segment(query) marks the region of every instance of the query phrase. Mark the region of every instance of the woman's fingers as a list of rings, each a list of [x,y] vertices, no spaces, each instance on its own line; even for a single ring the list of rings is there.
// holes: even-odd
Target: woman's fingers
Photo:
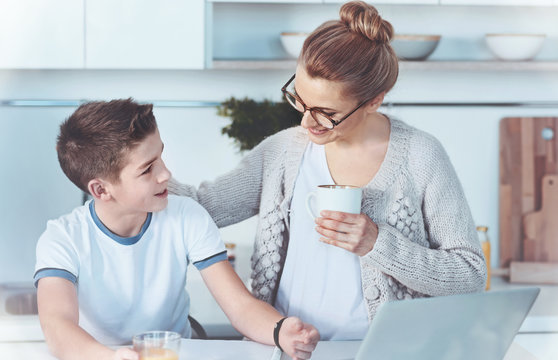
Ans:
[[[334,240],[322,237],[321,239],[320,237],[320,241],[330,245],[336,246],[351,252],[354,252],[354,245],[344,241],[338,240]]]
[[[339,247],[356,254],[362,256],[368,253],[373,247],[378,236],[378,226],[365,214],[354,214],[325,210],[321,212],[322,218],[317,218],[315,222],[317,223],[316,231],[324,237],[319,240],[325,243]]]
[[[327,238],[332,240],[336,240],[340,241],[349,242],[351,237],[349,233],[336,231],[337,230],[331,230],[327,228],[320,226],[318,226],[315,228],[318,233]]]
[[[356,224],[358,223],[361,216],[361,214],[354,214],[336,211],[324,210],[320,211],[320,215],[324,218],[332,219],[337,221],[346,223],[351,224]]]
[[[318,225],[324,228],[336,231],[340,233],[349,233],[354,230],[355,225],[327,218],[317,218],[315,221]]]

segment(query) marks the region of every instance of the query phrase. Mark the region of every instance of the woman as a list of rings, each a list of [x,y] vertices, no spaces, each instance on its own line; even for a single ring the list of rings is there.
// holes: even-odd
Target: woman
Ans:
[[[171,192],[193,197],[205,207],[220,227],[236,223],[257,214],[259,218],[252,262],[252,289],[257,297],[270,303],[286,315],[297,316],[317,326],[323,340],[362,339],[379,305],[387,301],[481,291],[485,285],[486,268],[470,211],[457,176],[441,144],[432,136],[378,112],[384,96],[395,84],[398,74],[398,60],[389,42],[393,35],[393,27],[380,17],[374,7],[361,1],[345,3],[340,10],[340,20],[326,22],[309,35],[303,46],[295,74],[282,89],[288,101],[303,114],[300,127],[288,129],[266,139],[249,153],[236,169],[211,183],[203,183],[199,189],[175,183],[170,185]],[[323,211],[315,222],[305,211],[306,196],[317,185],[333,183],[363,187],[362,214]]]

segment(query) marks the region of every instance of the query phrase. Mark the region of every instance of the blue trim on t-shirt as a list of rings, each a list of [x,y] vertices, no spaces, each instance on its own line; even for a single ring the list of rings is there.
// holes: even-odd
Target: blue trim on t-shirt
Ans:
[[[37,287],[39,280],[45,277],[56,277],[63,278],[70,281],[74,284],[78,281],[76,276],[70,272],[64,269],[52,268],[44,268],[36,271],[33,278],[35,287]]]
[[[148,213],[147,218],[142,226],[140,233],[132,237],[122,237],[117,235],[112,232],[101,222],[96,213],[94,207],[94,201],[92,200],[89,204],[90,213],[94,222],[101,231],[109,237],[117,242],[122,245],[132,245],[138,242],[149,227],[152,217],[152,213],[150,212]]]
[[[193,263],[193,264],[198,270],[202,270],[218,262],[228,259],[227,255],[227,251],[226,250],[224,251],[219,253],[202,260]]]

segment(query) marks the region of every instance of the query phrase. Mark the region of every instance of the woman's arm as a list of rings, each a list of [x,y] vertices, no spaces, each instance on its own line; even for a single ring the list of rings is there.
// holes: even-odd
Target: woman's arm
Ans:
[[[409,288],[424,294],[435,296],[482,291],[486,281],[486,266],[483,253],[477,236],[473,219],[462,187],[448,156],[440,143],[435,139],[430,137],[410,150],[421,155],[416,155],[409,165],[411,172],[415,178],[418,191],[422,196],[422,201],[415,211],[422,212],[425,237],[422,242],[429,244],[427,248],[411,240],[395,227],[388,224],[378,224],[378,237],[372,251],[365,256],[365,260],[377,267],[383,272],[390,275]]]
[[[476,233],[474,223],[461,185],[448,157],[441,145],[434,138],[427,138],[427,145],[414,150],[422,155],[416,157],[422,161],[410,172],[418,177],[417,189],[422,200],[421,206],[413,206],[413,213],[422,211],[425,233],[421,243],[430,245],[426,247],[409,238],[409,231],[405,234],[396,227],[386,223],[376,224],[365,214],[351,214],[327,211],[322,212],[323,217],[316,220],[317,226],[316,230],[323,236],[320,240],[331,245],[337,246],[360,256],[364,266],[371,266],[391,276],[410,289],[427,295],[436,296],[479,291],[484,289],[486,278],[486,263]],[[396,222],[406,222],[409,218],[402,218]]]
[[[79,316],[77,295],[74,284],[66,279],[54,277],[46,277],[39,280],[37,292],[39,317],[42,329],[49,349],[54,356],[63,360],[77,359],[82,360],[139,360],[138,354],[129,348],[122,348],[116,351],[112,350],[98,342],[78,325]]]
[[[274,326],[283,317],[270,305],[253,297],[246,288],[227,261],[221,261],[201,270],[201,274],[210,291],[233,325],[237,330],[252,340],[269,345],[274,345],[273,334]],[[283,323],[279,333],[279,343],[284,351],[295,360],[300,359],[309,359],[319,339],[318,331],[313,326],[303,323],[299,318],[289,317]]]
[[[203,206],[209,213],[219,228],[239,222],[255,215],[259,212],[259,208],[262,189],[264,162],[274,157],[278,150],[279,140],[270,137],[251,150],[232,171],[220,176],[214,182],[203,182],[197,190],[194,186],[182,184],[173,178],[169,183],[168,189],[170,193],[178,195],[191,197]]]

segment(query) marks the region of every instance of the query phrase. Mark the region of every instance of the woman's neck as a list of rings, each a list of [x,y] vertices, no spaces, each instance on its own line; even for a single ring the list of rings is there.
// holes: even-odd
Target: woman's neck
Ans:
[[[326,145],[328,147],[347,150],[353,149],[357,149],[365,147],[374,147],[385,143],[389,141],[391,127],[390,120],[383,114],[376,112],[358,122],[358,124],[347,130],[337,139],[333,142]]]
[[[95,200],[94,205],[95,212],[100,221],[113,233],[121,237],[128,238],[139,234],[148,214],[147,212],[132,212],[121,209],[114,202],[107,203]]]

